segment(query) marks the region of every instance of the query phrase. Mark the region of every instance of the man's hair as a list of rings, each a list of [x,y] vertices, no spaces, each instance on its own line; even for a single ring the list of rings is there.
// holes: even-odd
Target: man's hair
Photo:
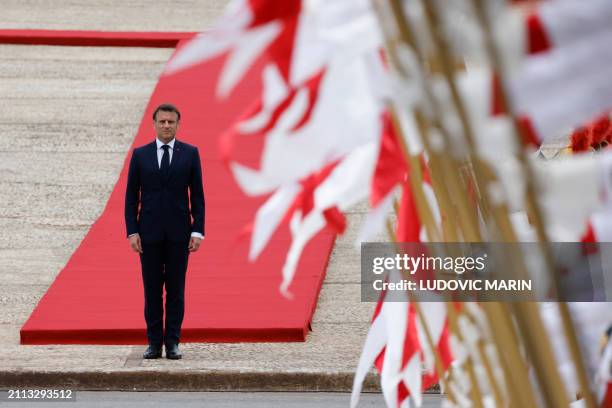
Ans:
[[[155,122],[156,120],[156,116],[159,111],[169,112],[173,112],[177,114],[177,122],[180,121],[181,114],[180,113],[176,106],[172,105],[174,104],[165,103],[158,106],[153,113],[152,117]]]

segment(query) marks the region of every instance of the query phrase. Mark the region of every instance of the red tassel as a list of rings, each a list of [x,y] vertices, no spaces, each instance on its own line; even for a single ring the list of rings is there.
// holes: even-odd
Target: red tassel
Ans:
[[[583,243],[582,248],[582,252],[583,256],[587,256],[598,252],[598,246],[596,245],[597,241],[593,227],[591,223],[589,223],[586,231],[581,238],[581,242]]]
[[[526,116],[520,116],[517,118],[520,129],[521,127],[522,135],[523,139],[526,144],[531,145],[539,149],[540,144],[540,140],[530,119]]]
[[[571,148],[574,153],[579,152],[583,152],[588,151],[591,145],[591,134],[587,128],[581,127],[573,131],[571,135],[570,140],[570,144]]]
[[[598,149],[602,147],[602,142],[607,144],[607,140],[610,124],[610,118],[606,115],[607,116],[602,116],[595,121],[591,127],[591,139],[592,137],[591,145],[593,148]]]
[[[346,229],[347,225],[346,219],[344,215],[338,208],[339,207],[334,206],[325,210],[323,213],[324,217],[327,221],[327,225],[333,229],[337,234],[343,234]]]
[[[533,13],[526,18],[526,22],[528,35],[528,54],[534,54],[546,51],[551,48],[551,43],[543,25],[538,15]]]
[[[507,114],[507,111],[504,106],[502,101],[501,92],[501,85],[498,74],[494,73],[492,77],[492,82],[491,86],[492,92],[491,104],[492,102],[491,111],[491,116],[497,116]]]

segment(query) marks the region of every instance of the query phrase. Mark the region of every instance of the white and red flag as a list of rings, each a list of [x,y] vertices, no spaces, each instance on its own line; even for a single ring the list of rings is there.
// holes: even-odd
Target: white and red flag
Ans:
[[[298,88],[288,89],[273,66],[266,68],[262,99],[221,137],[222,153],[239,186],[249,195],[273,194],[257,213],[252,231],[250,259],[255,259],[283,220],[289,222],[292,235],[292,242],[283,271],[282,291],[286,294],[303,246],[327,224],[337,231],[342,231],[343,219],[341,212],[367,197],[369,184],[375,164],[379,138],[384,129],[381,125],[382,102],[374,97],[370,75],[371,64],[380,64],[379,56],[375,53],[349,61],[336,61]],[[246,146],[257,151],[256,160],[247,161],[239,154]],[[292,205],[296,200],[303,200],[307,197],[311,204],[303,207]]]
[[[257,60],[262,59],[269,65],[275,65],[288,86],[296,86],[304,82],[323,69],[334,59],[350,59],[365,52],[378,49],[381,45],[381,35],[369,0],[336,0],[332,2],[321,0],[284,0],[280,2],[272,0],[233,0],[226,9],[225,13],[212,28],[200,34],[180,49],[166,66],[165,74],[169,75],[177,71],[228,53],[218,84],[217,93],[221,96],[227,96]]]
[[[381,376],[381,385],[387,406],[392,407],[406,406],[409,396],[417,407],[422,403],[422,392],[439,381],[435,366],[434,350],[430,348],[424,332],[424,324],[428,329],[445,372],[453,360],[450,344],[449,328],[446,313],[446,305],[442,302],[422,302],[418,304],[425,321],[419,320],[415,307],[407,297],[402,301],[396,297],[392,300],[385,300],[387,293],[383,292],[378,302],[371,325],[362,352],[354,380],[350,407],[357,407],[363,382],[370,369],[375,366]]]

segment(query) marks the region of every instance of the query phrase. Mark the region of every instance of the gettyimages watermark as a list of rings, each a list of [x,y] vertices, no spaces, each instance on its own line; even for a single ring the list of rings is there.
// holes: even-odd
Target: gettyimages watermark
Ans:
[[[363,243],[361,249],[361,300],[375,302],[384,294],[386,301],[502,301],[506,302],[525,301],[571,301],[575,302],[612,301],[612,243],[551,243],[550,247],[553,257],[554,270],[546,266],[541,245],[536,243]]]

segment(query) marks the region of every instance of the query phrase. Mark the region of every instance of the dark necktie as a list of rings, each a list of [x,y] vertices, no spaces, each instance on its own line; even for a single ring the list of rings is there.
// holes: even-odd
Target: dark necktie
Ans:
[[[170,156],[169,152],[170,146],[164,144],[161,148],[165,151],[164,152],[162,157],[160,171],[165,177],[168,173],[169,168],[170,164]]]

